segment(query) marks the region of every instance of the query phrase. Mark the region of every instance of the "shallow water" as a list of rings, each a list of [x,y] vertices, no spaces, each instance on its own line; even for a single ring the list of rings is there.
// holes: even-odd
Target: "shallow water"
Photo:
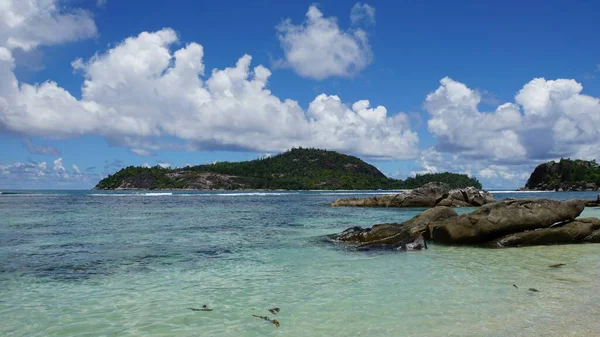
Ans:
[[[357,192],[252,192],[236,193],[160,192],[149,195],[144,192],[51,191],[0,196],[0,336],[446,336],[598,336],[600,332],[600,245],[572,245],[491,250],[433,245],[426,251],[404,253],[376,252],[354,253],[325,243],[320,237],[356,225],[404,221],[422,210],[339,208],[326,207],[328,202]],[[596,193],[564,193],[498,193],[495,197],[595,198]],[[279,329],[250,315],[266,315],[281,322]],[[197,312],[186,309],[207,304],[213,312]],[[600,216],[598,209],[586,209],[584,216]],[[266,309],[280,306],[281,312],[274,317]],[[554,263],[567,263],[563,268],[548,268]]]

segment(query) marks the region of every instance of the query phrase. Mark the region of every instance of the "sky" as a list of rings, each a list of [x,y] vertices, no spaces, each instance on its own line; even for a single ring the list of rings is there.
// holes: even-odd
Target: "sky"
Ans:
[[[404,178],[420,173],[452,171],[477,177],[487,189],[515,189],[523,186],[536,164],[561,158],[600,159],[600,75],[600,2],[588,0],[474,1],[276,1],[264,0],[240,1],[16,0],[0,0],[0,189],[88,189],[105,176],[129,165],[181,167],[218,161],[242,161],[272,155],[294,147],[316,147],[355,155],[370,163],[392,178]]]

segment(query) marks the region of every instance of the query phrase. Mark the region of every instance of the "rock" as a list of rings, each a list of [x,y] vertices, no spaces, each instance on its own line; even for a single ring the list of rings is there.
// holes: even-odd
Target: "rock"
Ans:
[[[547,228],[511,234],[494,240],[490,242],[490,246],[495,247],[516,247],[523,246],[544,245],[580,243],[594,231],[594,227],[600,228],[600,220],[593,218],[586,218],[582,219],[578,219],[561,227]]]
[[[538,199],[536,200],[510,200],[487,204],[471,213],[436,222],[429,225],[430,237],[434,242],[449,244],[478,244],[499,238],[506,235],[524,231],[550,227],[554,224],[575,219],[583,210],[585,206],[584,202],[580,200],[573,200],[564,202],[546,199]]]
[[[583,240],[584,242],[595,243],[600,243],[600,230],[595,230],[588,236]]]
[[[378,207],[432,207],[436,206],[461,207],[468,207],[479,206],[496,201],[490,192],[485,191],[481,191],[473,187],[469,187],[464,189],[457,189],[451,190],[447,184],[441,183],[429,183],[419,188],[399,194],[391,195],[385,195],[368,198],[358,198],[340,199],[331,203],[330,206]]]
[[[452,209],[448,207],[439,206],[424,211],[413,218],[403,223],[378,224],[371,228],[353,227],[346,230],[339,234],[335,234],[328,237],[329,240],[336,242],[346,242],[358,244],[357,249],[361,250],[380,249],[393,249],[412,250],[425,247],[424,240],[421,244],[419,237],[424,239],[428,238],[428,225],[434,222],[456,217],[457,213]]]
[[[593,227],[594,231],[591,234],[584,238],[583,242],[596,243],[600,243],[600,219],[590,218],[587,219],[592,219],[593,223]]]
[[[427,249],[427,245],[423,236],[422,235],[418,235],[414,237],[405,237],[404,239],[393,241],[395,242],[387,244],[383,243],[368,243],[360,245],[356,249],[360,251],[377,250],[391,250],[412,251],[416,250]]]
[[[600,193],[595,200],[584,200],[586,208],[587,207],[600,207]]]

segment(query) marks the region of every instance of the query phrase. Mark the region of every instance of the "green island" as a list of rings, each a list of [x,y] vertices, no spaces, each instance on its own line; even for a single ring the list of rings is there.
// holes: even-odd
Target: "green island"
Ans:
[[[558,162],[552,161],[538,165],[533,172],[527,182],[523,190],[542,190],[565,191],[595,191],[600,189],[600,165],[594,160],[590,161],[580,160],[562,159]]]
[[[243,162],[224,162],[180,168],[144,167],[129,166],[101,180],[94,188],[103,190],[126,189],[141,189],[160,190],[177,189],[210,190],[264,189],[293,190],[334,190],[338,189],[359,190],[370,190],[383,189],[387,190],[416,188],[430,182],[443,182],[454,188],[473,187],[481,189],[481,184],[477,179],[463,174],[447,173],[424,174],[402,180],[389,178],[373,166],[356,157],[332,151],[308,148],[294,148],[274,156]]]

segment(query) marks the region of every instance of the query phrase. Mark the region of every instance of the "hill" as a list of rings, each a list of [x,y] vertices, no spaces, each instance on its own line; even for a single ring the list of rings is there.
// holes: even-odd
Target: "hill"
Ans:
[[[592,190],[598,190],[600,187],[600,166],[594,161],[562,159],[558,163],[553,161],[548,162],[537,166],[526,183],[524,190],[546,190],[569,191]]]
[[[418,176],[405,181],[388,178],[376,168],[356,157],[325,150],[296,148],[271,157],[243,162],[220,162],[212,164],[170,169],[156,166],[148,168],[129,166],[103,179],[96,185],[95,189],[195,189],[200,190],[223,189],[227,190],[240,189],[329,190],[334,189],[398,189],[419,187],[425,183],[434,181],[445,182],[453,187],[482,186],[476,179],[463,175],[447,173]]]

